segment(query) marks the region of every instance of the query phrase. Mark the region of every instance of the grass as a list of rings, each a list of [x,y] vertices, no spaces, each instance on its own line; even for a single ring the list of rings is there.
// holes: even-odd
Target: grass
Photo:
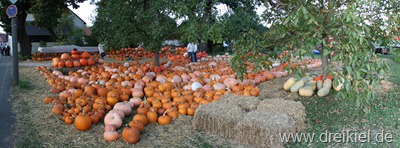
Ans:
[[[348,100],[337,98],[335,98],[336,94],[331,94],[330,96],[322,98],[316,97],[298,99],[302,101],[306,108],[307,113],[306,118],[307,130],[304,132],[311,133],[316,133],[317,136],[315,140],[318,140],[320,134],[326,131],[333,133],[340,133],[343,131],[349,130],[352,132],[367,133],[369,130],[372,136],[369,143],[357,142],[341,142],[337,143],[333,142],[316,142],[310,143],[308,142],[292,143],[287,144],[286,147],[346,147],[400,147],[400,131],[399,126],[400,118],[400,111],[398,107],[400,102],[399,94],[400,88],[394,87],[393,89],[383,93],[378,93],[378,98],[372,101],[371,104],[363,108],[358,108]],[[400,77],[397,73],[400,69],[400,63],[390,62],[390,80],[396,86],[400,86]],[[393,142],[388,142],[380,143],[376,141],[374,136],[383,131],[389,133],[393,136]],[[393,59],[394,55],[385,55],[384,58]]]
[[[231,141],[195,130],[191,125],[192,121],[192,117],[183,117],[175,121],[170,125],[166,126],[148,125],[141,137],[141,141],[135,145],[127,145],[121,138],[114,142],[109,143],[104,141],[102,135],[104,126],[101,122],[92,126],[90,130],[83,132],[77,131],[73,125],[66,125],[61,121],[59,116],[56,116],[51,113],[51,105],[42,104],[42,99],[47,96],[53,96],[58,95],[49,93],[50,88],[42,75],[39,75],[33,67],[28,68],[20,68],[20,84],[13,89],[14,112],[16,116],[13,138],[16,143],[16,147],[132,147],[227,147],[246,147]],[[399,96],[400,88],[395,87],[387,92],[378,94],[378,98],[372,101],[370,106],[362,109],[357,108],[346,100],[337,98],[333,92],[329,97],[298,98],[296,99],[302,101],[306,108],[306,122],[307,128],[305,132],[314,133],[318,134],[326,131],[338,133],[344,130],[356,130],[361,133],[369,130],[375,134],[382,129],[393,135],[393,143],[329,143],[317,142],[309,143],[305,142],[299,143],[288,143],[286,147],[392,147],[400,147],[400,134],[399,121],[400,123]],[[390,65],[390,81],[400,87],[400,76],[396,75],[400,68],[400,64],[391,62]],[[279,87],[275,90],[271,88],[270,93],[264,94],[265,98],[270,98],[279,93]],[[393,59],[394,55],[386,55],[382,57]],[[126,118],[125,123],[132,119],[133,115]]]

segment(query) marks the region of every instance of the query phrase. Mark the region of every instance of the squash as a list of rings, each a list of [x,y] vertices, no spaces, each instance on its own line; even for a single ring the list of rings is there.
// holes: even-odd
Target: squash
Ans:
[[[318,90],[322,88],[323,87],[323,83],[322,80],[318,80],[317,83],[317,88]]]
[[[327,95],[328,93],[329,95],[330,87],[325,86],[320,89],[319,90],[317,93],[317,94],[319,97],[323,97]]]
[[[306,86],[299,89],[299,95],[305,97],[311,97],[312,96],[314,92],[312,88],[310,86]]]
[[[290,78],[284,83],[283,88],[285,91],[288,91],[293,84],[296,83],[297,79],[296,81],[296,78],[292,77]]]
[[[303,81],[305,84],[312,80],[313,80],[313,78],[308,76],[306,76],[300,79],[303,80]]]
[[[343,86],[344,80],[344,78],[339,78],[342,80],[336,80],[338,81],[336,87],[334,83],[333,86],[333,87],[335,91],[339,91],[343,88],[344,84]]]
[[[291,93],[298,92],[299,89],[305,85],[304,81],[302,80],[300,80],[298,81],[290,87],[290,91],[293,92]]]
[[[316,90],[317,86],[316,85],[317,82],[313,80],[312,80],[305,84],[305,87],[309,87],[312,88],[313,91]]]
[[[330,90],[332,86],[332,79],[325,79],[323,83],[323,87],[328,87]]]

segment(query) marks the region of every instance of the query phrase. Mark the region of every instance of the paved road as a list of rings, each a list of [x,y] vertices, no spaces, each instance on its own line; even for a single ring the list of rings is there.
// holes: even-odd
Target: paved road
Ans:
[[[13,147],[12,144],[11,133],[12,135],[12,126],[14,122],[14,116],[12,112],[12,105],[10,93],[11,93],[12,81],[12,58],[8,56],[9,57],[5,57],[3,56],[1,57],[0,58],[0,147],[3,148],[8,148]]]

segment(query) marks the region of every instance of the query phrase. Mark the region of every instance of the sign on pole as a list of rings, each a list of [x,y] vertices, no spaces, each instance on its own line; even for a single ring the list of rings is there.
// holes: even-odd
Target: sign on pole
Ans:
[[[10,18],[18,16],[17,15],[18,10],[16,6],[15,5],[11,5],[7,8],[6,12],[9,17]]]
[[[11,3],[14,4],[19,0],[10,0]]]

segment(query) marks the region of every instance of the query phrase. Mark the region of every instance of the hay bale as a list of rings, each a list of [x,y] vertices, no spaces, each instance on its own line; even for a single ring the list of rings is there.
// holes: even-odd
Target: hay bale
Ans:
[[[293,118],[286,114],[278,111],[263,111],[255,110],[248,113],[234,128],[237,133],[236,134],[235,140],[243,142],[254,146],[255,147],[268,147],[272,148],[277,147],[283,147],[284,143],[281,140],[280,133],[294,133],[296,129],[295,128],[295,122]]]
[[[247,112],[256,109],[260,101],[261,100],[256,97],[252,97],[240,95],[232,94],[226,94],[225,96],[224,94],[218,102],[234,105],[236,105],[242,108]]]
[[[280,142],[279,133],[283,132],[287,133],[296,131],[295,120],[290,116],[283,112],[277,111],[268,111],[254,110],[247,112],[243,108],[238,105],[240,101],[232,101],[225,100],[199,106],[194,117],[193,126],[197,129],[202,130],[208,133],[216,135],[256,147],[283,147],[284,143]]]
[[[287,114],[292,117],[295,121],[296,125],[296,129],[297,131],[301,131],[305,129],[305,122],[304,124],[305,119],[306,111],[305,113],[305,108],[301,102],[299,101],[295,101],[279,99],[265,99],[259,103],[257,109],[255,110],[264,111],[279,111]]]
[[[223,137],[232,139],[236,136],[236,132],[233,127],[242,119],[246,112],[241,108],[239,106],[231,105],[224,103],[218,102],[214,102],[216,103],[210,103],[206,105],[201,105],[197,108],[196,113],[194,116],[193,126],[197,129],[203,130],[210,133],[217,135],[224,135]]]

